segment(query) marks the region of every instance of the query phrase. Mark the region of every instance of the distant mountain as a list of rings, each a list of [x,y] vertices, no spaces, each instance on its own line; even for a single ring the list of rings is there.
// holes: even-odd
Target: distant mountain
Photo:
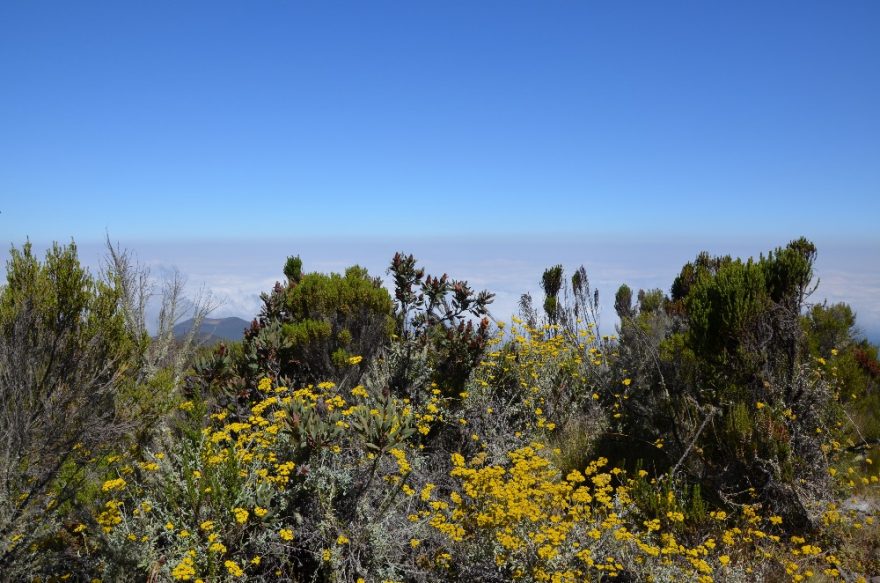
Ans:
[[[251,323],[239,317],[229,317],[225,318],[207,318],[203,320],[197,336],[199,342],[205,344],[212,344],[223,341],[240,341],[243,337],[245,328],[247,328]],[[174,326],[173,331],[175,337],[178,338],[183,336],[191,330],[194,324],[194,319],[189,319]]]

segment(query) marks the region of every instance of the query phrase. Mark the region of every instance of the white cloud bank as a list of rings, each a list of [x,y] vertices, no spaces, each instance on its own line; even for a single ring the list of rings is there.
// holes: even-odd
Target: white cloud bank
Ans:
[[[612,331],[616,320],[613,308],[613,294],[622,282],[635,289],[659,288],[668,292],[671,282],[684,263],[693,259],[700,250],[743,257],[754,256],[787,241],[757,241],[721,240],[707,244],[685,239],[625,241],[587,237],[407,238],[395,242],[390,238],[295,238],[254,241],[239,241],[146,243],[119,241],[158,277],[176,268],[187,277],[189,293],[195,294],[201,286],[223,302],[213,315],[254,318],[260,306],[259,295],[283,277],[282,268],[287,255],[300,254],[306,271],[340,271],[356,262],[389,282],[385,271],[395,251],[412,252],[429,273],[467,280],[475,290],[488,289],[497,295],[491,311],[498,319],[507,319],[516,312],[521,293],[529,292],[539,299],[539,281],[544,268],[559,263],[570,273],[581,264],[585,265],[592,286],[600,291],[603,331]],[[811,301],[847,302],[857,311],[859,327],[872,339],[880,341],[880,246],[875,242],[842,243],[818,240],[819,254],[815,270],[821,285]],[[104,249],[99,244],[80,244],[81,259],[94,270],[99,266]]]

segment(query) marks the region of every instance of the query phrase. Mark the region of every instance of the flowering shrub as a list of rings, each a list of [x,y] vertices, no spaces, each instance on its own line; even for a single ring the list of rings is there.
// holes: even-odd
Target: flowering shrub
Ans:
[[[316,571],[366,573],[362,558],[347,551],[356,544],[373,546],[371,530],[383,524],[383,515],[401,517],[400,525],[412,530],[396,509],[406,498],[406,478],[411,472],[406,438],[416,433],[414,412],[406,404],[372,395],[361,385],[343,396],[331,382],[296,390],[274,386],[265,378],[258,390],[273,395],[253,404],[247,418],[233,418],[225,409],[207,416],[205,426],[178,439],[168,439],[166,448],[146,462],[126,464],[119,458],[113,466],[120,477],[107,479],[101,490],[108,498],[96,520],[109,551],[131,557],[130,562],[171,579],[186,581],[232,579],[244,576],[254,579],[298,578],[302,574]],[[187,421],[197,424],[200,407],[184,403],[181,410]],[[121,565],[107,561],[103,567],[106,576],[113,574]],[[395,570],[391,559],[383,568]]]
[[[823,508],[825,529],[810,536],[789,532],[781,516],[763,512],[760,503],[695,510],[685,491],[664,476],[653,477],[643,470],[630,474],[599,457],[580,465],[562,451],[559,432],[573,418],[603,415],[586,370],[602,360],[581,341],[514,323],[509,344],[497,338],[458,398],[447,397],[435,386],[420,406],[366,384],[344,392],[330,382],[293,390],[264,379],[257,390],[269,396],[250,405],[246,418],[225,410],[205,411],[202,403],[182,403],[179,415],[193,429],[166,440],[166,448],[136,463],[112,459],[113,472],[102,485],[103,505],[92,526],[79,534],[99,540],[98,576],[113,577],[132,570],[180,581],[250,580],[425,581],[432,579],[502,581],[579,581],[612,578],[664,581],[745,581],[783,577],[797,582],[820,574],[828,579],[863,570],[859,557],[848,556],[843,542],[875,531],[873,518],[833,506]],[[554,381],[571,379],[563,390]],[[613,406],[603,414],[613,417]]]
[[[545,303],[548,322],[540,326],[535,315],[492,329],[484,318],[476,331],[463,322],[467,314],[482,318],[489,299],[445,278],[422,278],[411,258],[398,256],[398,318],[402,333],[390,344],[365,355],[334,351],[332,380],[292,385],[274,364],[242,375],[234,395],[198,391],[214,383],[199,367],[185,397],[177,393],[160,434],[146,445],[127,441],[94,449],[75,444],[70,454],[84,471],[63,478],[80,486],[60,503],[50,498],[39,537],[17,527],[0,533],[0,550],[32,560],[32,580],[263,581],[329,581],[351,583],[454,581],[698,581],[862,581],[880,571],[875,501],[880,497],[875,453],[846,434],[837,347],[810,357],[796,372],[802,389],[829,399],[823,411],[772,397],[770,389],[728,404],[723,417],[698,417],[685,391],[670,397],[665,386],[650,387],[644,365],[626,369],[626,342],[597,337],[595,325],[580,318],[592,309],[583,272],[571,283],[582,295],[573,309],[564,300]],[[718,435],[735,459],[791,460],[790,450],[816,452],[811,468],[773,468],[794,489],[808,519],[796,523],[759,487],[748,485],[731,497],[713,486],[713,475],[695,471]],[[646,407],[683,405],[674,411],[688,431],[678,436],[667,424],[645,422],[665,414]],[[672,321],[662,310],[662,292],[638,296],[659,321]],[[303,280],[297,262],[284,271],[297,286]],[[612,438],[631,445],[625,452],[607,447]],[[621,294],[620,312],[637,312]],[[444,317],[455,332],[443,342]],[[824,497],[811,495],[822,485],[828,486]]]

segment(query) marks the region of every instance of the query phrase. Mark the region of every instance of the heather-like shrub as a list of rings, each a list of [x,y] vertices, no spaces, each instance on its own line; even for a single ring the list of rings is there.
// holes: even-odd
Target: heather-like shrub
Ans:
[[[182,281],[173,279],[162,295],[159,337],[152,340],[147,333],[144,316],[149,284],[147,272],[133,264],[128,255],[110,246],[107,269],[95,277],[80,265],[75,244],[53,245],[41,262],[28,242],[21,250],[12,248],[6,272],[8,282],[0,291],[0,432],[6,453],[0,457],[0,474],[5,476],[0,487],[0,570],[11,580],[44,570],[73,567],[82,561],[73,526],[80,517],[88,514],[102,470],[101,458],[127,448],[147,445],[174,402],[192,338],[177,342],[169,334],[180,312]],[[196,318],[204,316],[204,307],[195,306]]]
[[[421,467],[414,437],[418,432],[420,413],[401,401],[359,385],[343,393],[331,381],[296,390],[272,385],[266,378],[257,390],[269,396],[251,405],[245,418],[225,409],[208,414],[197,400],[181,403],[182,426],[163,441],[164,448],[136,463],[113,458],[113,473],[104,483],[104,509],[84,531],[96,536],[107,559],[94,567],[110,578],[132,571],[178,580],[232,580],[244,575],[253,580],[311,580],[315,578],[354,581],[359,577],[392,578],[417,570],[408,540],[431,535],[407,519],[417,482],[410,476]]]
[[[248,329],[240,346],[232,349],[224,344],[218,345],[212,353],[200,359],[190,380],[191,390],[205,391],[218,396],[226,403],[260,396],[253,393],[263,375],[297,386],[329,380],[350,387],[356,384],[365,367],[350,364],[352,356],[370,359],[387,345],[394,330],[391,299],[378,278],[371,277],[365,269],[355,266],[348,268],[344,274],[303,273],[299,257],[289,257],[285,267],[286,283],[277,283],[271,291],[261,295],[263,305],[259,315]]]
[[[804,527],[817,519],[808,509],[809,502],[826,496],[828,459],[821,449],[823,435],[835,428],[839,411],[834,404],[834,386],[809,357],[800,315],[811,284],[815,246],[802,238],[753,262],[699,255],[694,263],[685,266],[673,285],[673,299],[642,297],[637,307],[620,304],[621,336],[615,382],[626,382],[627,404],[619,429],[634,441],[665,443],[662,456],[648,456],[649,463],[683,472],[717,503],[743,503],[748,492],[754,491],[789,522]]]
[[[406,355],[421,347],[426,347],[434,382],[446,395],[454,395],[463,388],[483,352],[490,337],[488,309],[495,295],[485,290],[475,294],[466,281],[452,280],[445,273],[439,277],[425,275],[424,269],[417,268],[414,256],[396,253],[388,270],[394,281],[395,312],[400,340],[407,346]],[[406,380],[409,374],[409,363],[404,359],[396,377],[391,379],[391,388],[399,392],[408,390]],[[420,395],[413,395],[418,400]]]

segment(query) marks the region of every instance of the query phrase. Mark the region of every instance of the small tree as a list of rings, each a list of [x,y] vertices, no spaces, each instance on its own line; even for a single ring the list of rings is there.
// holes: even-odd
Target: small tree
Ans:
[[[31,544],[55,531],[62,512],[74,500],[88,477],[93,457],[115,446],[130,429],[130,420],[123,419],[117,407],[117,389],[136,350],[136,342],[127,331],[120,303],[122,292],[116,279],[94,279],[79,263],[75,245],[53,245],[42,263],[34,256],[30,242],[21,249],[12,248],[7,266],[7,284],[0,292],[0,440],[3,444],[0,461],[0,568],[8,576],[30,572],[35,563],[48,557],[37,557]]]
[[[402,392],[414,390],[409,385],[411,376],[412,348],[417,345],[427,348],[434,381],[449,395],[457,395],[463,387],[489,340],[489,307],[495,295],[485,290],[475,294],[466,281],[452,280],[445,273],[440,277],[425,275],[424,269],[417,268],[414,256],[396,253],[389,268],[395,284],[396,317],[399,333],[406,345],[405,355],[400,361],[400,368],[392,378],[392,389]],[[418,400],[421,396],[416,387],[414,396]]]
[[[815,247],[802,238],[755,260],[733,260],[729,256],[714,258],[705,253],[683,267],[673,286],[670,301],[655,293],[639,294],[639,312],[622,320],[622,340],[619,365],[630,373],[640,398],[628,400],[625,432],[648,442],[662,438],[673,473],[680,470],[704,485],[703,492],[730,502],[743,502],[742,492],[753,492],[794,526],[805,526],[809,520],[805,502],[811,497],[820,497],[827,480],[826,459],[821,449],[823,430],[830,425],[832,387],[813,372],[807,353],[801,313],[810,291]]]
[[[145,311],[153,290],[147,270],[135,264],[128,253],[108,244],[107,268],[96,278],[80,265],[76,245],[53,245],[42,262],[34,255],[31,243],[11,250],[7,268],[7,285],[0,289],[0,441],[4,444],[0,454],[0,569],[8,578],[28,577],[55,564],[68,567],[80,558],[73,530],[77,518],[89,523],[88,505],[103,467],[98,461],[104,454],[121,452],[131,445],[146,446],[173,403],[192,354],[192,338],[174,339],[171,328],[185,314],[182,279],[178,276],[167,282],[161,294],[158,334],[154,339],[147,331]],[[210,310],[210,304],[196,300],[190,307],[197,322]],[[56,554],[47,547],[55,537],[69,537]]]
[[[223,399],[247,399],[256,388],[261,377],[268,376],[288,385],[299,386],[330,380],[342,385],[353,385],[360,377],[370,359],[389,342],[394,326],[391,298],[378,278],[371,277],[365,268],[351,266],[342,274],[302,273],[302,260],[298,257],[288,257],[284,267],[285,283],[278,282],[270,292],[261,294],[263,305],[260,313],[247,330],[240,347],[218,346],[213,353],[199,362],[193,382],[204,383],[225,395]]]
[[[563,269],[562,265],[556,265],[545,270],[543,274],[541,283],[545,296],[543,306],[545,315],[548,323],[552,326],[558,323],[562,307],[559,301],[559,294],[562,288],[563,280]]]

